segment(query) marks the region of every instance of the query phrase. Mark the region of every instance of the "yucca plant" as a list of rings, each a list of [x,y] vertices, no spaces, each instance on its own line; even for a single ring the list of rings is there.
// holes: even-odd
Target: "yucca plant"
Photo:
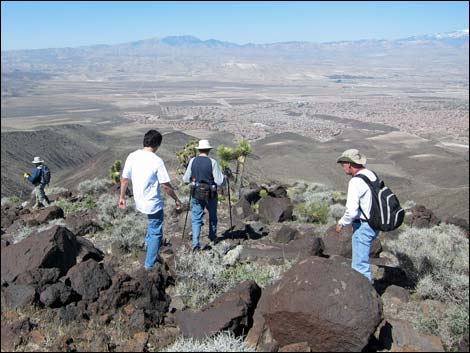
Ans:
[[[113,184],[119,184],[120,182],[120,174],[122,165],[122,161],[120,160],[116,160],[112,165],[110,168],[109,173],[109,177]]]
[[[179,174],[184,174],[189,163],[191,159],[192,158],[197,156],[197,151],[196,147],[198,146],[198,141],[196,140],[192,140],[186,144],[181,151],[180,151],[176,153],[177,159],[180,165],[177,170]]]

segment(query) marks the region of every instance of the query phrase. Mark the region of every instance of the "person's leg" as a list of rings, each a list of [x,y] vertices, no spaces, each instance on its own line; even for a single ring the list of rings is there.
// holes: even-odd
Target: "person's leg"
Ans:
[[[192,201],[192,215],[191,219],[192,223],[192,245],[193,249],[197,247],[201,248],[200,247],[200,241],[199,243],[201,229],[203,221],[204,210],[204,206],[203,202],[193,198]]]
[[[41,196],[40,195],[41,191],[40,189],[40,185],[36,185],[34,189],[35,203],[32,208],[36,209],[40,207],[41,203],[40,200]]]
[[[209,200],[207,204],[207,208],[209,213],[209,240],[214,241],[216,240],[217,236],[217,226],[218,222],[217,213],[218,200],[217,196],[215,196]]]
[[[157,261],[158,257],[158,253],[161,243],[163,235],[163,224],[164,216],[163,209],[154,214],[148,215],[148,224],[146,237],[147,251],[144,268],[149,269],[154,267]]]
[[[47,206],[51,205],[50,204],[45,194],[44,188],[45,186],[40,184],[39,186],[38,184],[39,196],[39,200],[42,205],[47,207]]]
[[[372,242],[377,236],[378,232],[373,230],[368,223],[362,223],[360,224],[353,224],[352,249],[352,268],[357,271],[363,275],[371,281],[372,277],[370,270],[369,255],[370,257],[370,250]]]

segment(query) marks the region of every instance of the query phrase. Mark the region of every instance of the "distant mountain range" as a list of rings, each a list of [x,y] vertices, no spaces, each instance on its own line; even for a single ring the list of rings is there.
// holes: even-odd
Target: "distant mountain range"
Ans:
[[[149,39],[113,45],[97,45],[68,48],[2,51],[1,58],[2,80],[2,93],[4,81],[13,79],[18,75],[22,78],[41,77],[52,75],[67,79],[119,80],[134,79],[138,75],[143,79],[175,79],[179,77],[212,80],[238,80],[253,81],[270,79],[285,80],[297,75],[309,77],[314,69],[336,70],[340,66],[349,66],[368,76],[364,71],[370,68],[380,71],[393,67],[401,73],[408,69],[419,70],[430,65],[434,67],[458,67],[462,69],[464,77],[468,78],[468,65],[469,31],[467,29],[447,33],[418,36],[394,40],[380,39],[318,43],[299,41],[259,44],[248,43],[243,45],[214,39],[202,40],[191,35]]]
[[[263,48],[271,46],[278,47],[284,45],[291,47],[292,45],[303,46],[324,46],[349,43],[352,45],[362,45],[368,42],[376,43],[379,42],[396,43],[417,42],[443,42],[450,45],[457,46],[468,46],[469,38],[469,29],[464,29],[451,32],[408,37],[406,38],[393,40],[379,39],[348,41],[337,41],[321,43],[302,41],[276,42],[277,43],[255,44],[251,43],[241,44],[213,39],[206,40],[202,40],[196,37],[190,35],[176,36],[168,36],[160,39],[155,38],[114,45],[108,45],[104,44],[78,47],[74,49],[86,49],[90,48],[95,49],[116,47],[128,45],[136,47],[147,45],[166,45],[174,47],[191,47],[224,48]],[[19,52],[45,50],[53,50],[62,49],[67,50],[72,48],[65,48],[29,49],[22,50],[2,51],[2,53],[11,52]]]

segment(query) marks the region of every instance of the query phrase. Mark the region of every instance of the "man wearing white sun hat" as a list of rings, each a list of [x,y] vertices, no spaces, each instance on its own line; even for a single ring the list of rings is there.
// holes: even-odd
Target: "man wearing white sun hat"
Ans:
[[[224,177],[216,160],[208,156],[209,152],[213,148],[207,139],[200,140],[196,148],[199,152],[199,156],[192,158],[189,163],[186,171],[183,177],[183,182],[187,184],[192,182],[192,243],[193,251],[200,251],[200,244],[199,240],[201,228],[203,223],[204,209],[207,209],[209,213],[209,239],[214,243],[217,239],[216,235],[218,219],[217,218],[217,207],[218,203],[217,186],[221,186],[224,182]]]

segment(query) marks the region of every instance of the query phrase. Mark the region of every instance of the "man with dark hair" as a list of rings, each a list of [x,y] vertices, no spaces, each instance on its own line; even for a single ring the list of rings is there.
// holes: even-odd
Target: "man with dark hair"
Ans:
[[[143,148],[131,153],[127,158],[122,172],[119,207],[125,210],[126,206],[125,196],[129,181],[132,180],[132,188],[137,211],[147,214],[148,220],[148,224],[146,237],[147,253],[144,267],[147,270],[153,268],[157,262],[158,254],[163,235],[163,223],[164,219],[163,206],[163,201],[160,190],[160,186],[167,194],[175,200],[177,210],[181,210],[181,204],[171,185],[169,176],[162,159],[155,154],[161,144],[162,140],[162,136],[157,130],[150,130],[144,135]]]
[[[217,207],[218,203],[217,186],[224,184],[224,177],[216,160],[207,156],[212,148],[208,140],[200,140],[198,146],[199,156],[191,159],[189,163],[186,171],[183,177],[183,182],[187,184],[192,182],[192,243],[193,251],[200,251],[200,244],[199,240],[201,228],[203,223],[204,209],[207,209],[209,213],[209,240],[215,242],[217,238],[216,235],[218,219],[217,218]]]
[[[344,173],[353,177],[349,180],[346,206],[346,210],[343,216],[338,222],[336,226],[336,231],[340,232],[342,228],[350,224],[353,226],[352,247],[352,268],[362,274],[371,281],[372,277],[370,269],[369,257],[372,241],[377,237],[379,232],[371,227],[367,221],[370,217],[372,202],[372,193],[366,182],[355,175],[364,174],[372,183],[377,179],[376,175],[370,170],[365,168],[367,158],[356,149],[350,149],[345,151],[336,161],[342,165]]]

